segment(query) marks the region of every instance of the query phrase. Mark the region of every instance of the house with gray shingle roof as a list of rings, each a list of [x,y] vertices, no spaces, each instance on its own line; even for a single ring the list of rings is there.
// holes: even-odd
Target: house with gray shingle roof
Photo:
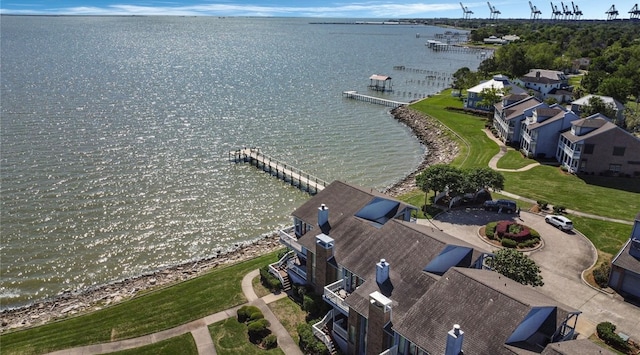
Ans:
[[[579,312],[540,293],[533,288],[520,284],[488,269],[486,261],[492,254],[434,228],[412,222],[411,215],[414,207],[370,189],[365,189],[336,180],[293,212],[294,227],[280,232],[281,242],[292,250],[270,268],[285,284],[291,281],[314,289],[332,309],[314,327],[314,334],[330,348],[339,348],[344,354],[457,354],[462,350],[475,354],[522,354],[541,353],[549,343],[572,340]]]
[[[571,128],[561,134],[557,146],[556,158],[569,172],[619,176],[640,176],[640,139],[612,123],[607,117],[600,114],[596,114],[589,117],[571,122]]]
[[[515,81],[519,85],[527,89],[534,91],[536,97],[544,100],[551,96],[554,93],[553,97],[558,99],[557,90],[569,91],[568,78],[563,72],[559,71],[540,69],[531,69],[529,72]],[[560,98],[564,98],[563,94]],[[562,102],[562,99],[557,101]]]
[[[532,110],[531,115],[526,117],[522,122],[521,133],[520,149],[526,156],[538,158],[554,157],[557,149],[558,140],[561,132],[570,127],[571,122],[580,119],[577,115],[559,105],[545,106],[542,105]]]
[[[508,77],[503,75],[495,75],[492,79],[481,83],[471,88],[467,89],[467,97],[465,98],[464,107],[467,108],[485,110],[489,111],[492,107],[485,107],[480,104],[483,99],[482,92],[487,89],[496,89],[499,93],[500,96],[512,94],[526,94],[526,90],[523,89],[511,82],[510,82]]]
[[[609,105],[613,110],[616,114],[616,117],[609,117],[615,120],[619,124],[624,123],[624,105],[612,97],[606,96],[589,94],[576,100],[571,102],[571,110],[578,115],[581,115],[582,110],[583,106],[589,105],[591,99],[595,97],[601,99],[605,105]]]
[[[640,300],[640,212],[635,219],[633,228],[629,239],[618,253],[613,259],[611,263],[611,270],[609,278],[609,286],[613,289],[625,296]]]
[[[497,132],[499,138],[504,142],[508,144],[515,144],[520,142],[521,136],[521,124],[525,117],[531,116],[534,109],[538,107],[543,107],[548,108],[549,106],[544,103],[539,99],[533,96],[527,96],[523,99],[521,95],[507,95],[500,102],[495,104],[493,126]]]

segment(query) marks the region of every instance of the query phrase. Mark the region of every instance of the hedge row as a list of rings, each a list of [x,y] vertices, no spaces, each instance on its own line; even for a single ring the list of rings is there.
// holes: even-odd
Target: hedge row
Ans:
[[[620,336],[615,333],[616,326],[609,322],[602,322],[597,325],[597,331],[598,337],[604,341],[607,344],[620,351],[625,352],[625,353],[629,351],[629,344],[623,340]]]

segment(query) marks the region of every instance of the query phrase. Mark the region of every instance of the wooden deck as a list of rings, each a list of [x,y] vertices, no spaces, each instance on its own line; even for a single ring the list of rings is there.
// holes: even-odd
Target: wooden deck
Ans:
[[[237,163],[241,162],[248,163],[278,178],[311,194],[314,194],[324,189],[329,183],[301,170],[271,157],[261,152],[259,148],[252,147],[235,150],[229,152],[229,160]]]

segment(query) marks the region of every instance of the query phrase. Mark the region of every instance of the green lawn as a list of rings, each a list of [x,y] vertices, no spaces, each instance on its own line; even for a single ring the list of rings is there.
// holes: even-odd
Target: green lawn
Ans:
[[[594,245],[599,251],[605,254],[604,256],[610,258],[617,254],[620,249],[629,238],[633,226],[617,223],[607,222],[595,219],[579,217],[575,215],[567,214],[567,217],[571,219],[575,228],[586,236]]]
[[[539,166],[524,172],[505,172],[505,186],[503,190],[535,200],[544,200],[553,205],[560,205],[577,211],[624,220],[633,221],[635,216],[640,210],[640,194],[609,187],[588,184],[580,178],[574,175],[563,173],[558,167],[546,166]],[[623,179],[627,182],[638,182],[638,180],[630,179]]]
[[[450,95],[450,90],[446,90],[441,94],[416,103],[410,106],[437,119],[453,131],[459,135],[451,137],[459,142],[461,152],[452,163],[452,165],[463,168],[486,167],[493,156],[499,152],[499,148],[482,130],[487,120],[461,113],[446,110],[445,107],[462,107],[462,101]]]
[[[505,155],[497,162],[497,167],[503,169],[518,169],[522,168],[531,164],[537,163],[537,161],[532,159],[526,158],[522,156],[521,152],[517,151],[518,150],[509,149]]]
[[[296,344],[299,344],[299,336],[297,330],[298,325],[306,322],[307,312],[302,310],[301,306],[289,298],[283,298],[268,305],[272,311],[280,321],[283,326],[289,333]]]
[[[517,194],[530,199],[547,201],[552,204],[562,205],[569,209],[602,216],[633,221],[634,216],[640,211],[640,184],[637,179],[590,177],[580,177],[563,173],[556,167],[540,166],[524,172],[505,173],[505,191]],[[462,138],[455,138],[461,144],[461,153],[451,164],[463,168],[487,166],[491,157],[498,153],[499,148],[482,130],[485,121],[474,116],[446,110],[445,107],[462,107],[462,102],[457,98],[451,97],[449,90],[410,106],[440,121],[458,134]],[[515,156],[511,156],[505,165],[519,165]]]
[[[197,347],[191,333],[188,333],[149,345],[128,350],[111,353],[117,355],[171,355],[175,354],[188,355],[197,355],[198,353]]]
[[[33,328],[1,335],[2,354],[31,354],[48,352],[68,348],[131,338],[152,333],[177,326],[202,317],[242,304],[246,301],[241,289],[241,279],[249,272],[276,260],[278,254],[274,252],[254,259],[222,268],[215,268],[212,272],[168,288],[161,289],[99,311]]]
[[[260,349],[257,345],[251,343],[248,338],[247,329],[246,325],[238,322],[236,318],[232,317],[220,322],[210,325],[209,328],[217,354],[222,355],[234,355],[241,354],[245,355],[258,354],[285,354],[278,348],[267,350]]]

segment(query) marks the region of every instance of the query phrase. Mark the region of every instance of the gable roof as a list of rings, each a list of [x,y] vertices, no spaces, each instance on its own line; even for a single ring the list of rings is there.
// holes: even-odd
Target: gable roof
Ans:
[[[485,89],[489,89],[493,88],[502,90],[507,87],[510,88],[510,94],[522,94],[527,92],[525,90],[510,82],[509,82],[508,78],[504,77],[494,77],[492,79],[479,84],[471,88],[467,89],[467,92],[477,93],[481,93]]]
[[[563,80],[567,80],[566,76],[563,72],[559,71],[543,69],[532,69],[520,79],[522,80],[526,78],[527,79],[540,79],[547,80],[551,82],[558,82]]]
[[[591,116],[591,117],[578,120],[571,122],[572,126],[581,127],[591,128],[595,128],[595,129],[585,134],[581,135],[574,135],[571,130],[566,131],[561,135],[569,141],[573,143],[589,139],[600,134],[616,129],[620,129],[619,127],[607,120],[601,117],[595,117]]]
[[[504,107],[503,110],[505,122],[515,118],[522,116],[526,110],[542,104],[541,100],[533,96],[530,96],[525,99]]]
[[[581,106],[589,104],[589,100],[593,97],[597,97],[601,99],[605,104],[609,104],[613,105],[614,109],[618,111],[620,111],[624,110],[624,105],[622,104],[618,101],[611,97],[598,95],[597,95],[590,94],[583,97],[572,102],[570,103],[573,105]]]
[[[424,294],[404,316],[394,323],[393,329],[429,353],[441,354],[445,352],[445,335],[453,324],[459,324],[465,333],[464,350],[471,354],[500,354],[531,353],[523,344],[506,345],[507,340],[513,336],[517,339],[521,336],[525,337],[546,322],[554,323],[552,327],[546,326],[544,333],[553,333],[570,312],[577,312],[571,307],[561,304],[529,287],[522,285],[495,272],[483,270],[459,268],[451,268],[430,288]],[[534,320],[536,314],[542,316]]]

